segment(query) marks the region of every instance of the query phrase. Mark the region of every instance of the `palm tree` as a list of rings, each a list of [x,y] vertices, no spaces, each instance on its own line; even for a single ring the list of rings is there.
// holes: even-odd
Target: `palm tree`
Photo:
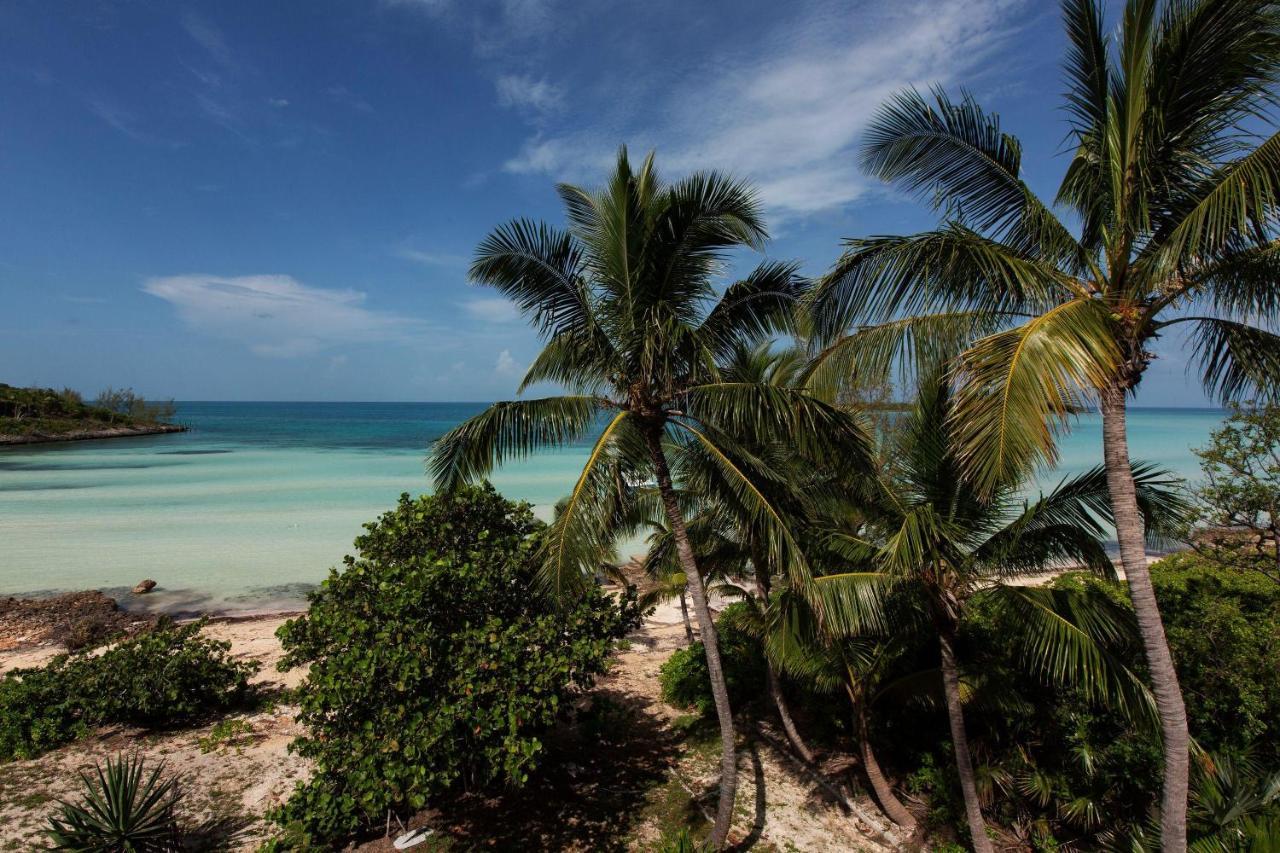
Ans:
[[[1269,0],[1127,0],[1116,40],[1108,36],[1099,0],[1064,0],[1063,13],[1070,44],[1066,64],[1068,137],[1074,150],[1056,197],[1079,222],[1075,234],[1020,179],[1022,145],[968,95],[957,102],[936,90],[931,100],[912,90],[885,104],[869,129],[862,162],[871,173],[929,198],[945,218],[939,228],[917,235],[854,239],[814,297],[814,330],[826,344],[854,324],[863,326],[825,352],[814,380],[856,368],[867,380],[882,376],[904,357],[929,359],[955,341],[977,338],[958,368],[965,385],[951,427],[960,435],[962,460],[985,490],[1036,460],[1053,459],[1055,436],[1075,407],[1093,402],[1102,412],[1104,458],[1121,559],[1135,608],[1160,714],[1164,757],[1161,836],[1167,852],[1185,849],[1189,741],[1184,704],[1145,561],[1142,520],[1129,465],[1125,408],[1154,356],[1150,349],[1167,329],[1185,326],[1206,387],[1223,399],[1275,394],[1280,373],[1280,337],[1258,324],[1280,318],[1280,245],[1275,238],[1280,169],[1280,138],[1268,120],[1280,90],[1280,8]]]
[[[830,630],[805,597],[785,585],[770,599],[766,608],[749,611],[738,619],[742,628],[759,639],[771,666],[823,693],[843,692],[850,702],[855,736],[863,769],[883,813],[909,833],[915,830],[916,821],[895,794],[877,759],[870,735],[870,714],[877,702],[886,696],[903,693],[903,686],[917,687],[921,673],[890,678],[905,648],[917,639],[916,635],[895,624],[896,630],[888,635],[846,636]]]
[[[957,405],[946,381],[936,378],[925,381],[916,408],[897,436],[893,464],[859,499],[860,530],[830,533],[825,544],[861,570],[818,577],[812,581],[823,604],[823,622],[833,635],[874,636],[888,630],[883,600],[890,589],[906,593],[919,602],[912,618],[897,620],[896,631],[908,631],[922,624],[930,626],[938,642],[943,692],[971,840],[976,851],[990,851],[964,718],[958,640],[961,619],[971,600],[982,595],[1017,613],[1025,661],[1053,679],[1082,684],[1095,698],[1115,701],[1132,710],[1145,707],[1146,689],[1108,649],[1124,636],[1129,613],[1102,595],[1008,585],[1005,580],[1044,573],[1071,561],[1106,575],[1115,573],[1100,541],[1109,518],[1106,474],[1099,468],[1061,482],[1055,489],[1028,503],[1021,498],[1023,480],[998,482],[984,491],[961,463],[962,449],[948,432]],[[1138,499],[1154,530],[1170,529],[1180,517],[1181,505],[1152,470],[1140,467],[1134,472]],[[866,703],[865,689],[853,700]]]
[[[634,171],[623,148],[609,182],[596,192],[564,184],[558,188],[570,224],[567,230],[519,219],[497,228],[480,244],[469,274],[474,281],[492,286],[516,304],[546,341],[519,388],[546,381],[561,384],[567,395],[498,403],[442,436],[434,447],[430,465],[439,489],[484,476],[497,463],[598,433],[580,477],[545,538],[541,556],[544,581],[555,594],[569,595],[589,581],[617,526],[619,470],[655,480],[704,643],[722,741],[720,800],[710,842],[722,848],[730,825],[736,787],[734,723],[722,671],[715,630],[667,456],[671,444],[702,447],[713,459],[721,475],[769,533],[770,559],[800,577],[808,570],[782,517],[754,483],[761,466],[745,448],[757,442],[786,441],[817,459],[832,454],[832,465],[857,456],[866,440],[852,419],[804,392],[752,383],[722,381],[717,360],[735,346],[787,328],[803,286],[792,263],[766,262],[718,295],[713,284],[732,248],[760,248],[767,237],[754,192],[746,185],[714,172],[695,174],[667,186],[658,179],[651,155]]]

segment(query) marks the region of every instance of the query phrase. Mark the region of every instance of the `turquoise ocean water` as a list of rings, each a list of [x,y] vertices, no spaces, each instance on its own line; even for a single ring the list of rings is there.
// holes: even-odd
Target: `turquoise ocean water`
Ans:
[[[244,611],[298,607],[306,591],[346,554],[361,525],[392,505],[400,493],[427,491],[424,455],[430,441],[486,404],[250,403],[187,402],[179,404],[178,419],[193,429],[183,434],[0,449],[0,595],[97,588],[118,592],[146,577],[157,579],[161,588],[144,600],[148,606],[173,610],[216,609]],[[1224,414],[1204,409],[1134,409],[1129,418],[1131,453],[1193,479],[1199,469],[1190,447],[1203,445]],[[506,495],[533,503],[542,517],[571,486],[589,448],[585,445],[544,453],[496,472],[492,481]],[[1041,478],[1046,485],[1100,461],[1100,421],[1086,414],[1061,444],[1061,466]]]

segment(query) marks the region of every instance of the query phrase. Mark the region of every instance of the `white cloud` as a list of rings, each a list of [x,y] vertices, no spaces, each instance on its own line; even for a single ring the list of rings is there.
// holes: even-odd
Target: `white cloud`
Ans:
[[[344,85],[334,85],[325,90],[327,95],[335,101],[348,107],[364,113],[371,113],[375,112],[373,105]]]
[[[697,80],[697,85],[673,85],[671,76],[628,82],[627,87],[601,87],[610,92],[629,91],[628,104],[586,131],[567,127],[561,134],[543,128],[503,165],[509,173],[541,173],[576,181],[598,180],[620,142],[628,142],[635,154],[658,147],[661,166],[671,175],[712,166],[754,180],[774,215],[802,215],[840,207],[854,201],[872,185],[858,167],[857,144],[871,116],[890,94],[908,85],[954,84],[972,77],[1009,34],[1023,0],[920,0],[901,4],[866,5],[854,12],[840,4],[796,17],[789,28],[770,37],[771,48],[744,51],[741,45],[726,45],[724,54],[710,54],[701,68],[681,69],[680,77]]]
[[[472,317],[478,320],[489,323],[505,323],[517,320],[520,316],[516,306],[507,300],[500,298],[483,298],[475,299],[462,303],[462,308]]]
[[[429,266],[465,266],[468,261],[465,257],[453,254],[424,251],[406,247],[402,247],[395,250],[395,256]]]
[[[197,332],[242,343],[261,356],[291,357],[312,354],[343,344],[378,342],[406,342],[426,328],[420,321],[365,307],[366,294],[357,291],[309,287],[286,275],[262,275],[227,277],[193,274],[149,279],[142,290],[174,305],[181,320]]]
[[[272,97],[267,99],[267,104],[276,108],[284,108],[290,106],[290,100],[283,98]]]
[[[230,68],[234,68],[236,64],[232,53],[226,42],[222,32],[211,22],[193,12],[189,12],[183,16],[182,25],[184,29],[192,39],[198,43],[209,55],[219,63]]]
[[[509,350],[505,349],[499,353],[495,368],[495,372],[502,375],[512,375],[518,372],[518,368],[516,363]]]
[[[543,79],[536,79],[527,75],[502,75],[495,82],[499,104],[504,107],[539,113],[551,113],[559,111],[564,105],[564,92],[562,88]]]

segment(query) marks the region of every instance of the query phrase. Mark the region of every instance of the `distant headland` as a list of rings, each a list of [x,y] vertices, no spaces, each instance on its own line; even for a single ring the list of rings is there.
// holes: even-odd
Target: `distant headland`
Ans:
[[[111,438],[187,431],[187,427],[171,422],[176,412],[172,401],[149,402],[129,389],[108,388],[86,403],[80,393],[71,389],[21,388],[0,383],[0,446],[52,442]]]

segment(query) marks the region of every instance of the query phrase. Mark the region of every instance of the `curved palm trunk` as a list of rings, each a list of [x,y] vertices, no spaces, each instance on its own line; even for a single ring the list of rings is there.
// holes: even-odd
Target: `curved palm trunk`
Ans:
[[[772,664],[766,661],[766,682],[769,695],[777,711],[787,738],[794,750],[804,762],[810,764],[814,763],[814,755],[799,733],[780,685],[777,674]]]
[[[849,697],[855,708],[860,753],[865,773],[881,807],[891,820],[912,833],[916,827],[916,820],[896,796],[884,775],[871,746],[868,729],[868,718],[865,703],[858,701],[850,689]]]
[[[959,685],[958,665],[954,647],[955,633],[949,625],[939,631],[944,689],[950,727],[972,845],[976,853],[993,853],[993,847],[986,833],[986,825],[982,815],[967,737]]]
[[[1165,634],[1146,560],[1144,526],[1138,506],[1127,444],[1125,388],[1113,385],[1100,396],[1103,426],[1104,459],[1121,560],[1142,639],[1161,725],[1163,746],[1163,787],[1161,817],[1162,849],[1167,853],[1183,853],[1186,849],[1186,822],[1189,763],[1189,736],[1185,708],[1176,672]]]
[[[704,646],[711,688],[719,722],[722,744],[721,776],[718,809],[709,842],[714,849],[724,849],[733,814],[737,782],[736,741],[733,718],[719,653],[716,631],[708,605],[704,586],[695,559],[673,485],[666,457],[661,445],[661,429],[646,430],[645,436],[665,513],[675,541],[679,559],[686,576],[689,591]]]
[[[679,599],[683,623],[686,636],[686,641],[687,645],[691,646],[695,640],[692,628],[688,608],[686,591],[682,590],[679,595]]]
[[[801,736],[791,714],[776,671],[766,654],[765,658],[767,691],[776,709],[785,734],[792,747],[803,761],[810,764],[814,763],[814,755]],[[754,548],[752,556],[752,561],[755,574],[756,590],[762,610],[768,607],[770,595],[770,586],[766,564],[758,548]]]

